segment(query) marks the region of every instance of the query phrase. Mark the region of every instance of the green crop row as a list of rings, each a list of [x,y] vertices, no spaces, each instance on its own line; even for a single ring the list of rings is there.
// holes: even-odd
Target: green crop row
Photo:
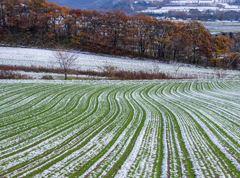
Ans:
[[[0,177],[131,177],[194,177],[198,176],[209,177],[239,177],[240,167],[240,96],[239,92],[240,82],[236,80],[208,81],[172,80],[174,81],[148,81],[136,82],[132,81],[119,83],[111,82],[92,81],[81,83],[58,84],[54,83],[0,83]]]

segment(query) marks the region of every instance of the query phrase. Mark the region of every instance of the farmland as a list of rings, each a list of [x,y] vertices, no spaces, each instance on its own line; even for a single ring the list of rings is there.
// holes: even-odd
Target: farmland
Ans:
[[[227,33],[232,32],[236,32],[236,33],[240,31],[240,23],[238,22],[233,22],[225,21],[223,22],[202,22],[202,26],[203,24],[212,34],[216,33],[227,32]]]
[[[179,63],[169,63],[169,64],[158,61],[150,60],[135,60],[128,57],[118,57],[107,55],[95,55],[90,53],[78,52],[77,55],[77,61],[74,66],[75,69],[79,69],[85,71],[89,70],[92,71],[101,71],[100,69],[107,65],[110,65],[120,70],[129,71],[136,71],[155,72],[157,69],[157,72],[162,72],[168,74],[168,73],[172,74],[176,69],[179,65],[178,75],[186,75],[190,77],[201,79],[206,78],[219,78],[219,73],[220,71],[225,78],[240,78],[240,74],[239,70],[225,70],[223,71],[215,70],[211,68],[197,67],[194,65]],[[55,68],[60,65],[52,60],[54,53],[52,50],[38,49],[7,47],[0,47],[0,65],[25,66],[31,66],[53,67]],[[34,72],[28,73],[24,73],[25,74],[31,77],[38,78],[46,74],[32,73]],[[49,75],[57,75],[52,73]]]
[[[0,177],[240,177],[240,81],[236,79],[228,80],[182,80],[124,81],[93,80],[77,81],[7,80],[0,81]]]

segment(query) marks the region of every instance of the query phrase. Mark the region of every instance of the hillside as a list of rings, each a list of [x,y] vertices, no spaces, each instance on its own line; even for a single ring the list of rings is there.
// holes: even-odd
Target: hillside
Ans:
[[[207,1],[203,0],[179,0],[181,1],[169,0],[154,1],[144,0],[91,0],[87,1],[81,0],[73,1],[75,0],[47,0],[47,2],[52,2],[62,6],[66,6],[71,8],[86,9],[91,10],[95,9],[100,10],[112,10],[117,8],[124,11],[128,14],[133,13],[140,13],[138,12],[144,13],[148,12],[156,14],[166,13],[170,11],[180,11],[184,12],[189,11],[192,9],[197,9],[202,12],[209,10],[214,13],[218,13],[215,11],[233,11],[237,12],[239,8],[238,5],[240,5],[240,0],[225,0],[227,1],[217,0],[215,1],[211,0]]]
[[[87,0],[89,1],[83,0],[45,0],[48,2],[52,2],[62,6],[66,6],[71,8],[80,9],[86,9],[90,10],[94,9],[101,10],[111,10],[117,8],[129,13],[133,12],[132,8],[130,6],[130,0]]]
[[[174,61],[205,66],[218,67],[229,67],[238,69],[239,57],[237,53],[230,53],[233,46],[239,45],[236,37],[232,34],[231,38],[225,36],[219,36],[213,37],[205,27],[200,23],[196,21],[187,21],[186,23],[163,20],[152,18],[143,14],[129,15],[118,9],[114,9],[113,12],[107,11],[104,12],[87,10],[71,9],[43,1],[41,4],[36,4],[31,1],[24,6],[20,3],[15,1],[14,5],[15,9],[11,15],[8,14],[12,9],[12,5],[6,5],[3,10],[3,14],[7,14],[0,25],[1,34],[0,39],[1,44],[7,44],[11,46],[15,46],[19,45],[26,46],[32,46],[46,48],[53,48],[57,45],[73,49],[97,53],[108,54],[122,56],[145,58],[153,58],[157,60],[169,62]],[[233,38],[237,42],[234,43]]]
[[[83,71],[94,71],[99,72],[106,66],[113,66],[115,69],[120,70],[135,72],[141,71],[148,72],[161,72],[167,74],[177,74],[180,78],[180,76],[184,76],[187,78],[195,78],[199,79],[210,78],[217,78],[221,77],[228,78],[240,78],[240,71],[236,70],[219,70],[201,67],[197,67],[194,65],[185,64],[177,63],[170,63],[170,64],[157,61],[149,60],[135,60],[128,57],[116,57],[108,55],[98,55],[89,53],[77,52],[77,60],[73,68],[77,69],[81,69]],[[26,66],[30,67],[33,66],[52,67],[56,68],[59,67],[59,64],[53,61],[52,58],[55,52],[51,50],[38,49],[22,48],[4,47],[0,47],[0,51],[1,55],[0,60],[0,65],[17,66]],[[31,73],[27,75],[35,77],[35,74]],[[177,73],[175,72],[178,68]]]
[[[87,0],[89,1],[83,0],[47,0],[47,2],[52,2],[62,6],[65,6],[73,8],[88,8],[92,6],[98,7],[101,8],[101,7],[104,3],[109,2],[109,1],[110,0]],[[110,1],[111,2],[111,0]]]

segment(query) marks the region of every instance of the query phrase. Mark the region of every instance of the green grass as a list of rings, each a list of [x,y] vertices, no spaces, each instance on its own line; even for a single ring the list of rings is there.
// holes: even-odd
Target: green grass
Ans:
[[[240,159],[239,154],[240,146],[239,142],[240,138],[240,96],[239,92],[240,84],[239,80],[217,81],[192,81],[188,80],[170,81],[103,81],[99,80],[91,81],[84,80],[73,83],[23,83],[23,82],[11,84],[0,82],[0,177],[40,177],[47,176],[80,177],[113,177],[117,176],[128,177],[161,177],[165,173],[169,177],[194,177],[200,174],[205,177],[227,176],[234,177],[240,177],[239,171]],[[163,152],[165,147],[168,153]],[[163,167],[166,162],[167,167]]]

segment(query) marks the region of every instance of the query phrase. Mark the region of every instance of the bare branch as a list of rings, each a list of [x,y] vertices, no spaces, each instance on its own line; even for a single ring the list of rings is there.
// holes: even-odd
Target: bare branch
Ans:
[[[64,50],[60,48],[58,48],[54,53],[53,58],[55,61],[56,62],[59,64],[61,69],[63,69],[65,76],[65,80],[67,80],[67,73],[69,69],[73,66],[77,59],[77,57],[76,53],[74,53],[70,51]]]

